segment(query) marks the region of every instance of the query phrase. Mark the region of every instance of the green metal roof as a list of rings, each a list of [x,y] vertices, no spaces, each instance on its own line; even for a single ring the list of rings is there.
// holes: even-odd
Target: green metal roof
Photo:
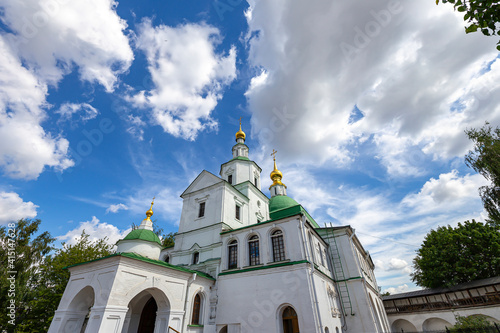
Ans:
[[[117,253],[113,254],[100,258],[89,261],[68,266],[63,268],[65,269],[76,266],[109,258],[114,257],[120,256],[138,260],[161,266],[167,267],[175,270],[190,273],[195,273],[200,276],[212,280],[216,279],[206,273],[174,265],[167,263],[163,261],[151,259],[134,253],[123,252],[125,253]]]
[[[247,157],[241,156],[237,156],[239,157],[236,157],[230,160],[242,160],[249,161],[251,160]]]
[[[138,239],[157,243],[161,246],[161,242],[159,238],[153,231],[145,229],[135,229],[130,232],[123,240],[133,240]]]
[[[293,199],[285,195],[276,195],[271,198],[269,202],[269,211],[272,212],[283,209],[291,207],[298,205],[298,203]]]

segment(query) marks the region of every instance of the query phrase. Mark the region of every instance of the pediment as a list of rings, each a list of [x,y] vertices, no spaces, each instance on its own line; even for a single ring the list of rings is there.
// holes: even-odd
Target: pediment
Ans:
[[[188,187],[181,195],[181,197],[183,197],[188,194],[198,191],[216,184],[224,181],[220,178],[205,170],[203,170]]]

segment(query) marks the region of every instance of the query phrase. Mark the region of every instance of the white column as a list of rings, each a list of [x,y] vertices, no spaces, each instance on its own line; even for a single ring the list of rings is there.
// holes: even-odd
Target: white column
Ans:
[[[97,307],[95,306],[91,308],[90,318],[87,327],[86,332],[99,333],[121,333],[125,321],[126,315],[128,311],[128,307],[120,306],[107,306],[105,307],[101,306]]]
[[[59,310],[58,309],[55,313],[48,332],[53,333],[72,333],[80,331],[88,311]]]
[[[185,312],[181,310],[170,310],[170,317],[168,322],[169,326],[170,326],[180,332],[182,332],[183,322]]]
[[[168,332],[169,321],[170,315],[170,311],[169,309],[165,309],[163,310],[158,310],[156,314],[155,328],[154,333],[161,333]]]

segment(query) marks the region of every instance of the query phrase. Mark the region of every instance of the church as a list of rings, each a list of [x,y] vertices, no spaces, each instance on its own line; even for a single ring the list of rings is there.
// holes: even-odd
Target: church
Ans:
[[[342,332],[365,333],[391,332],[374,274],[374,263],[350,226],[319,225],[304,207],[288,196],[282,173],[277,167],[274,151],[274,168],[271,173],[270,199],[261,190],[261,168],[251,159],[240,124],[230,160],[222,164],[218,176],[203,170],[182,194],[183,204],[179,227],[173,247],[164,249],[158,236],[153,231],[153,202],[140,225],[117,243],[116,254],[68,267],[71,275],[48,333],[154,333],[247,333],[337,333]]]

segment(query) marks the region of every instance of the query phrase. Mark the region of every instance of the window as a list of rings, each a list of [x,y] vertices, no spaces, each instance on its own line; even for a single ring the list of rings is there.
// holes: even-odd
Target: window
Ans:
[[[257,185],[257,177],[254,177],[254,183],[255,187],[259,187]]]
[[[193,325],[200,325],[201,320],[200,322],[201,303],[201,298],[199,294],[197,294],[194,299],[193,306],[192,320],[191,323]]]
[[[254,235],[249,240],[249,265],[251,266],[260,264],[259,255],[259,240],[258,236]]]
[[[228,181],[231,185],[233,183],[232,180],[233,180],[233,176],[231,175],[228,176]]]
[[[283,234],[281,230],[277,230],[272,233],[271,237],[272,243],[273,257],[273,261],[280,261],[285,260],[284,243],[283,238]]]
[[[286,333],[299,333],[299,327],[297,315],[294,309],[289,306],[284,310],[284,311],[282,315],[283,328],[283,332]]]
[[[170,259],[169,255],[166,255],[165,259],[163,260],[167,263],[169,263]]]
[[[199,261],[199,252],[194,252],[192,258],[192,264],[197,264]]]
[[[205,211],[205,202],[201,202],[199,205],[199,209],[198,218],[203,217],[204,217]]]
[[[235,218],[238,220],[240,220],[240,215],[241,207],[237,205],[235,205]]]
[[[228,269],[233,269],[237,268],[237,258],[238,254],[237,247],[237,242],[238,241],[234,240],[230,242],[228,248]]]

